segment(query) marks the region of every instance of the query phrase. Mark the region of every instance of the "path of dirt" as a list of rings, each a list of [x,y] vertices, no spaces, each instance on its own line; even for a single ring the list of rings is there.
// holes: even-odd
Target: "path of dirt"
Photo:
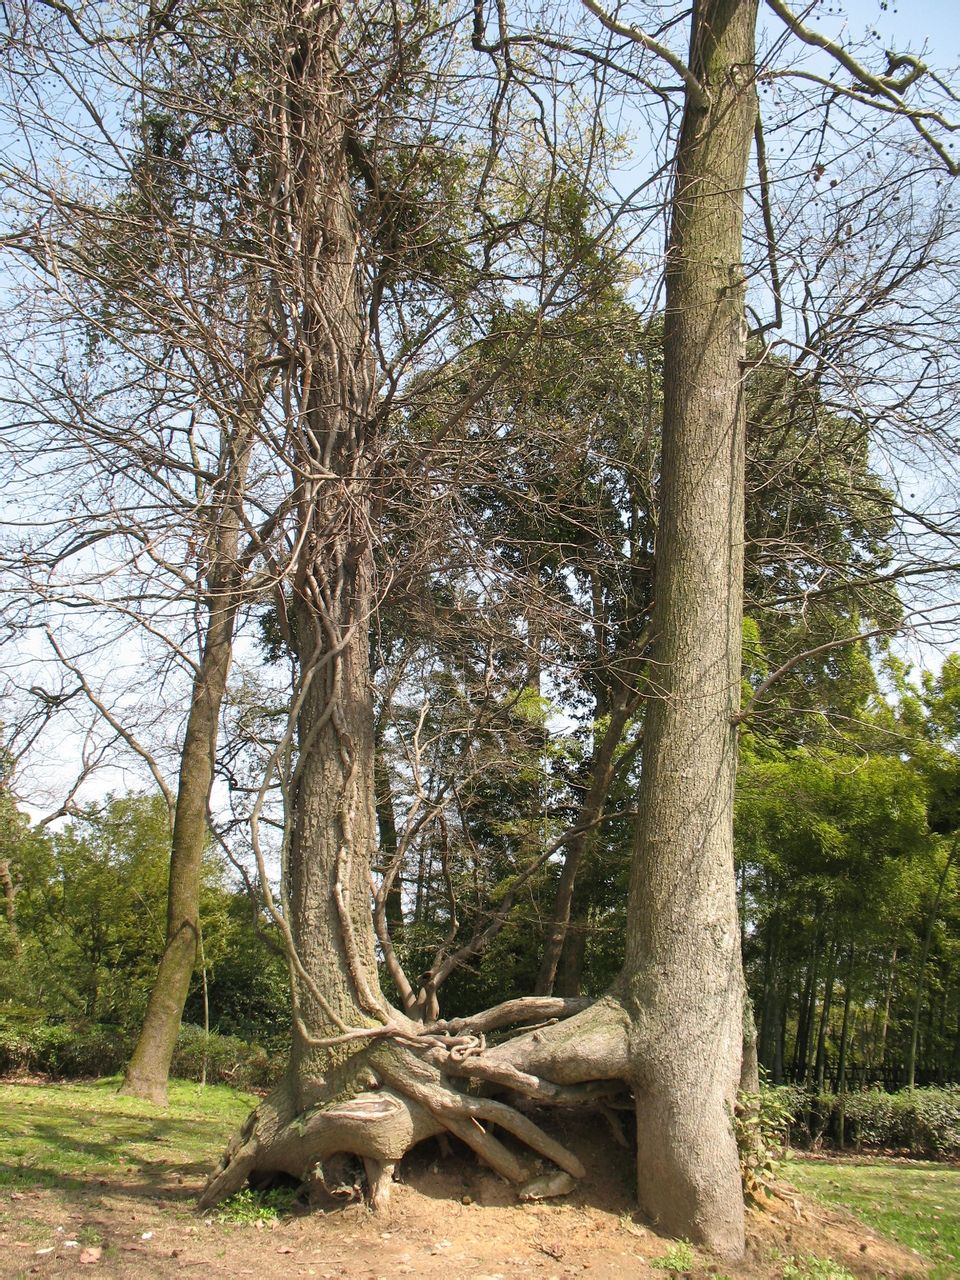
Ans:
[[[595,1172],[567,1199],[519,1206],[507,1186],[459,1151],[443,1157],[434,1143],[424,1144],[403,1163],[389,1208],[375,1217],[359,1204],[328,1213],[303,1212],[271,1226],[231,1226],[198,1217],[192,1209],[201,1179],[175,1174],[152,1182],[135,1173],[69,1190],[35,1188],[15,1193],[0,1188],[5,1221],[0,1230],[0,1277],[80,1275],[142,1280],[146,1277],[315,1277],[319,1280],[385,1280],[405,1276],[436,1280],[571,1280],[638,1280],[670,1273],[653,1265],[672,1245],[642,1223],[633,1210],[630,1154],[612,1146],[597,1169],[596,1130],[580,1124],[569,1129],[564,1139],[588,1159]],[[765,1212],[750,1212],[748,1256],[741,1264],[718,1264],[702,1256],[685,1276],[779,1280],[789,1257],[813,1254],[839,1261],[858,1277],[920,1277],[927,1271],[918,1256],[882,1239],[859,1222],[788,1194]]]

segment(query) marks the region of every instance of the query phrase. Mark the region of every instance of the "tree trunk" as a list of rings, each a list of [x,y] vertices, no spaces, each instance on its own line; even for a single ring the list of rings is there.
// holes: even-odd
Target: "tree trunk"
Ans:
[[[831,948],[824,988],[824,996],[817,1038],[814,1071],[814,1082],[817,1093],[823,1092],[826,1066],[826,1039],[832,1007],[836,971],[837,943],[833,942]]]
[[[19,951],[19,936],[17,926],[15,905],[17,886],[14,880],[10,859],[0,857],[0,885],[3,891],[4,913],[13,947],[15,951]]]
[[[960,845],[960,838],[955,838],[951,847],[939,880],[934,900],[927,918],[918,969],[916,988],[914,997],[910,1044],[907,1065],[907,1078],[906,1087],[912,1090],[915,1086],[916,1064],[919,1037],[919,1026],[925,982],[926,970],[932,939],[933,931],[949,872]]]
[[[376,757],[375,764],[376,815],[379,838],[379,863],[382,869],[390,866],[397,854],[399,837],[397,829],[389,769],[382,757],[382,734],[378,734],[375,744]],[[391,938],[397,939],[404,926],[402,867],[394,878],[385,901],[385,915]]]
[[[202,860],[208,837],[207,807],[213,781],[220,712],[230,665],[238,601],[235,587],[219,596],[214,585],[206,637],[195,683],[182,751],[171,849],[165,946],[144,1019],[120,1092],[166,1104],[169,1074],[184,1007],[196,961],[199,932],[199,902]],[[232,570],[237,548],[236,525],[223,530],[221,549]]]
[[[888,1031],[890,1020],[890,1011],[896,974],[898,953],[898,945],[895,945],[892,952],[884,996],[878,1047],[876,1053],[876,1065],[882,1072],[886,1055],[886,1050]]]
[[[617,701],[611,713],[603,738],[595,745],[591,762],[589,786],[578,810],[574,826],[584,829],[568,843],[558,883],[555,903],[544,946],[544,952],[535,987],[535,995],[547,996],[553,993],[557,972],[569,925],[577,874],[584,855],[595,837],[595,824],[603,812],[607,794],[614,774],[616,749],[621,741],[634,705],[632,700],[623,694]]]
[[[849,948],[845,982],[843,1014],[838,1056],[838,1062],[835,1092],[842,1095],[845,1091],[848,1048],[850,1033],[850,1015],[852,999],[853,974],[855,954],[855,948],[852,943]],[[843,1141],[842,1123],[840,1137]]]
[[[797,1036],[794,1053],[794,1065],[793,1074],[796,1082],[804,1084],[808,1082],[811,1067],[810,1054],[810,1044],[815,1012],[821,953],[821,931],[817,929],[814,936],[810,962],[807,968],[805,983],[800,1002]]]
[[[631,1047],[638,1131],[638,1189],[641,1206],[663,1230],[690,1237],[729,1257],[741,1255],[744,1241],[743,1199],[737,1150],[730,1119],[740,1077],[744,996],[736,902],[732,827],[741,659],[745,407],[741,382],[745,335],[742,247],[743,191],[757,108],[754,78],[755,0],[704,0],[694,7],[690,64],[705,93],[699,101],[688,86],[678,159],[667,270],[662,477],[655,575],[651,677],[659,687],[646,712],[637,839],[630,886],[624,990],[633,1025]]]

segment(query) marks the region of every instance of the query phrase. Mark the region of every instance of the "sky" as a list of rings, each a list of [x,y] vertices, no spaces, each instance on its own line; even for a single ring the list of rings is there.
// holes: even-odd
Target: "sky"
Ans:
[[[897,0],[845,0],[843,4],[826,0],[818,9],[818,14],[844,12],[852,33],[868,30],[876,31],[883,48],[895,46],[901,51],[906,45],[916,52],[925,49],[933,61],[946,69],[960,63],[960,18],[956,4],[948,0],[917,0],[900,4]]]

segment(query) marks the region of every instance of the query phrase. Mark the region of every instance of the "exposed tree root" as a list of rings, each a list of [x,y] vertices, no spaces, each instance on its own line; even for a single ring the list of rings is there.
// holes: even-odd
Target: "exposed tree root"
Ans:
[[[520,1001],[471,1019],[421,1028],[420,1036],[404,1027],[395,1040],[379,1039],[362,1050],[371,1087],[348,1098],[322,1099],[299,1110],[290,1085],[281,1085],[249,1118],[228,1149],[202,1195],[199,1206],[204,1210],[249,1184],[264,1185],[279,1173],[289,1175],[305,1186],[350,1194],[352,1185],[331,1186],[327,1164],[335,1155],[348,1154],[362,1163],[368,1200],[375,1209],[387,1203],[395,1162],[425,1138],[447,1133],[466,1143],[484,1163],[518,1187],[525,1199],[567,1192],[586,1171],[578,1158],[526,1115],[500,1099],[464,1093],[455,1080],[469,1080],[554,1106],[595,1105],[618,1089],[616,1068],[625,1062],[624,1013],[615,1000],[584,1008],[583,1002]],[[505,1026],[521,1017],[540,1017],[572,1012],[582,1010],[570,1022],[555,1023],[486,1050],[482,1036],[468,1034],[477,1026]],[[556,1168],[543,1174],[493,1134],[495,1126]]]
[[[386,1166],[392,1165],[417,1143],[437,1133],[443,1127],[430,1112],[388,1088],[359,1094],[348,1100],[312,1107],[298,1114],[293,1110],[290,1090],[284,1084],[251,1115],[226,1152],[198,1202],[203,1210],[242,1189],[252,1179],[261,1185],[277,1174],[284,1173],[307,1186],[317,1179],[316,1170],[334,1154],[349,1153],[363,1161],[372,1201],[382,1203],[387,1195]]]

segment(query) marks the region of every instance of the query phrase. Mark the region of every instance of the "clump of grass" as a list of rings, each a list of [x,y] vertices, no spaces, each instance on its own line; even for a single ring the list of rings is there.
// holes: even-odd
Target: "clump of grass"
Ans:
[[[214,1219],[221,1224],[241,1226],[267,1225],[291,1214],[296,1196],[295,1188],[277,1187],[260,1193],[246,1188],[221,1203]]]
[[[668,1272],[689,1272],[695,1264],[696,1258],[695,1252],[691,1244],[685,1239],[674,1243],[659,1257],[651,1261],[652,1267]]]

